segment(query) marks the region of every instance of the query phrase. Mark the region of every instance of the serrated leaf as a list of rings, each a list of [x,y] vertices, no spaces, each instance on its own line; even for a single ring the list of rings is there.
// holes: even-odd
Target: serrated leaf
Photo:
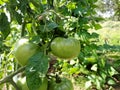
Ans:
[[[32,56],[29,60],[28,64],[27,64],[25,72],[26,72],[26,77],[28,86],[30,90],[33,90],[34,87],[34,90],[38,90],[38,89],[42,83],[45,76],[46,76],[48,69],[48,57],[46,56],[41,52],[38,53]]]
[[[10,31],[10,22],[9,24],[8,19],[6,15],[4,14],[6,13],[1,13],[0,16],[0,30],[4,38],[4,39],[9,35]]]
[[[47,27],[49,30],[53,30],[55,28],[59,26],[54,22],[52,22],[48,24]]]

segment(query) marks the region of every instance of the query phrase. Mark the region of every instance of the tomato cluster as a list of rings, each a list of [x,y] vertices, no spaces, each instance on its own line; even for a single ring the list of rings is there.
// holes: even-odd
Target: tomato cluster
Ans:
[[[66,38],[68,39],[64,38],[58,37],[56,38],[52,41],[50,46],[51,48],[52,53],[56,56],[63,59],[70,59],[74,58],[78,56],[80,51],[80,42],[77,40],[73,38]],[[39,51],[39,46],[33,43],[29,42],[29,40],[25,38],[21,38],[23,39],[18,40],[16,44],[15,43],[14,55],[16,58],[19,64],[23,66],[26,65],[30,57],[34,55],[35,53]]]
[[[64,38],[58,37],[56,38],[52,41],[50,46],[51,50],[52,53],[56,56],[60,58],[66,59],[70,59],[74,58],[78,56],[80,51],[80,42],[77,40],[73,38]],[[31,57],[38,52],[39,52],[40,48],[39,50],[40,47],[36,44],[29,42],[29,40],[25,38],[21,38],[23,39],[18,40],[16,44],[15,45],[14,51],[14,55],[17,60],[18,63],[23,66],[26,65],[27,65],[28,61],[30,58]],[[48,88],[48,80],[49,79],[45,78],[42,85],[40,86],[38,90],[73,90],[73,86],[71,81],[66,78],[62,78],[61,81],[62,82],[56,83],[58,82],[51,80],[50,82],[49,80],[50,83]],[[29,90],[27,86],[26,82],[23,83],[19,82],[23,80],[21,80],[17,82],[17,83],[19,87],[23,87],[22,90]]]

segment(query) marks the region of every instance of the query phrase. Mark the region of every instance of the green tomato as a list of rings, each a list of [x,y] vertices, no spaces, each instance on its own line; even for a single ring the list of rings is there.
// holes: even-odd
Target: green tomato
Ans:
[[[20,89],[21,90],[29,90],[28,85],[27,87],[26,77],[22,78],[20,78],[17,80],[17,84]],[[48,82],[47,78],[45,77],[43,81],[42,85],[39,85],[41,86],[37,89],[40,90],[47,90]],[[13,87],[12,90],[15,90]]]
[[[23,38],[19,40],[18,40],[15,45],[14,48],[15,46],[14,51],[14,55],[16,58],[19,64],[23,66],[26,65],[30,57],[34,55],[38,50],[38,45],[34,44],[35,43],[30,43],[28,39],[24,38]]]
[[[54,82],[56,81],[50,81],[50,83],[48,89],[49,90],[74,90],[72,82],[68,79],[66,78],[61,78],[61,82],[59,83]]]
[[[74,58],[78,56],[80,52],[80,42],[77,40],[73,38],[65,38],[59,37],[55,38],[51,43],[51,47],[50,45],[52,53],[56,56],[60,58],[66,59],[70,59]]]
[[[29,90],[29,89],[26,82],[26,77],[22,78],[19,78],[16,83],[20,90]],[[12,87],[12,90],[14,90],[16,89]]]
[[[48,85],[48,81],[46,77],[45,77],[43,81],[43,83],[39,88],[38,90],[47,90]]]

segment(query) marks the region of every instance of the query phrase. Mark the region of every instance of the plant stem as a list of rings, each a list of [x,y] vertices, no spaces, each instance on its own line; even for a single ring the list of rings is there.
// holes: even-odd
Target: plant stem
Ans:
[[[60,83],[61,82],[61,78],[56,74],[56,83]]]
[[[19,88],[18,86],[13,80],[12,78],[11,81],[8,82],[13,85],[13,86],[16,90],[20,90],[20,86]]]
[[[0,81],[0,85],[4,83],[11,82],[11,79],[17,74],[25,70],[25,66],[23,67],[22,67],[13,73],[7,76],[1,80]]]
[[[22,24],[22,26],[21,37],[25,36],[24,35],[26,23],[25,20]]]

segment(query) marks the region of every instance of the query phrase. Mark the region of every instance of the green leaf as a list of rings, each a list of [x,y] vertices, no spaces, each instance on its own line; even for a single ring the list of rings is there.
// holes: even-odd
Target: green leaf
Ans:
[[[92,86],[92,82],[91,81],[87,81],[85,84],[85,88],[87,89],[91,87]]]
[[[47,73],[48,69],[48,57],[46,56],[41,52],[38,53],[32,56],[29,60],[28,64],[27,64],[25,72],[26,72],[26,78],[28,86],[30,90],[33,90],[34,87],[34,90],[38,90],[38,89],[43,82],[43,80]]]
[[[68,9],[72,9],[71,10],[76,8],[76,2],[69,2],[67,6]]]
[[[28,5],[28,1],[26,0],[19,0],[20,4],[19,2],[19,8],[24,15],[25,15],[25,14],[27,11]],[[30,11],[29,12],[30,14]]]
[[[116,83],[116,81],[112,78],[108,78],[107,81],[108,85],[115,85]]]
[[[18,23],[21,24],[22,24],[22,15],[16,12],[14,12],[14,14]]]
[[[6,3],[1,0],[0,1],[0,5],[5,4],[3,3]]]
[[[0,31],[2,34],[4,39],[9,35],[10,31],[10,22],[9,24],[8,19],[6,15],[4,14],[6,13],[1,13],[0,16]]]
[[[41,0],[42,4],[47,4],[47,0]]]
[[[80,70],[79,69],[78,67],[74,67],[70,68],[69,73],[71,74],[76,73]]]
[[[102,58],[102,59],[99,60],[99,66],[102,70],[104,68],[106,64],[106,60]]]
[[[111,76],[116,75],[114,74],[118,74],[118,73],[111,65],[108,70],[108,72],[110,75]]]
[[[99,24],[94,24],[95,30],[101,29],[103,27]]]
[[[97,64],[94,64],[91,68],[91,70],[95,71],[96,73],[98,68]]]
[[[48,24],[47,27],[49,30],[53,30],[53,29],[58,27],[58,25],[54,22],[52,22]]]
[[[98,38],[99,36],[100,35],[94,32],[91,34],[92,39],[93,38]]]

